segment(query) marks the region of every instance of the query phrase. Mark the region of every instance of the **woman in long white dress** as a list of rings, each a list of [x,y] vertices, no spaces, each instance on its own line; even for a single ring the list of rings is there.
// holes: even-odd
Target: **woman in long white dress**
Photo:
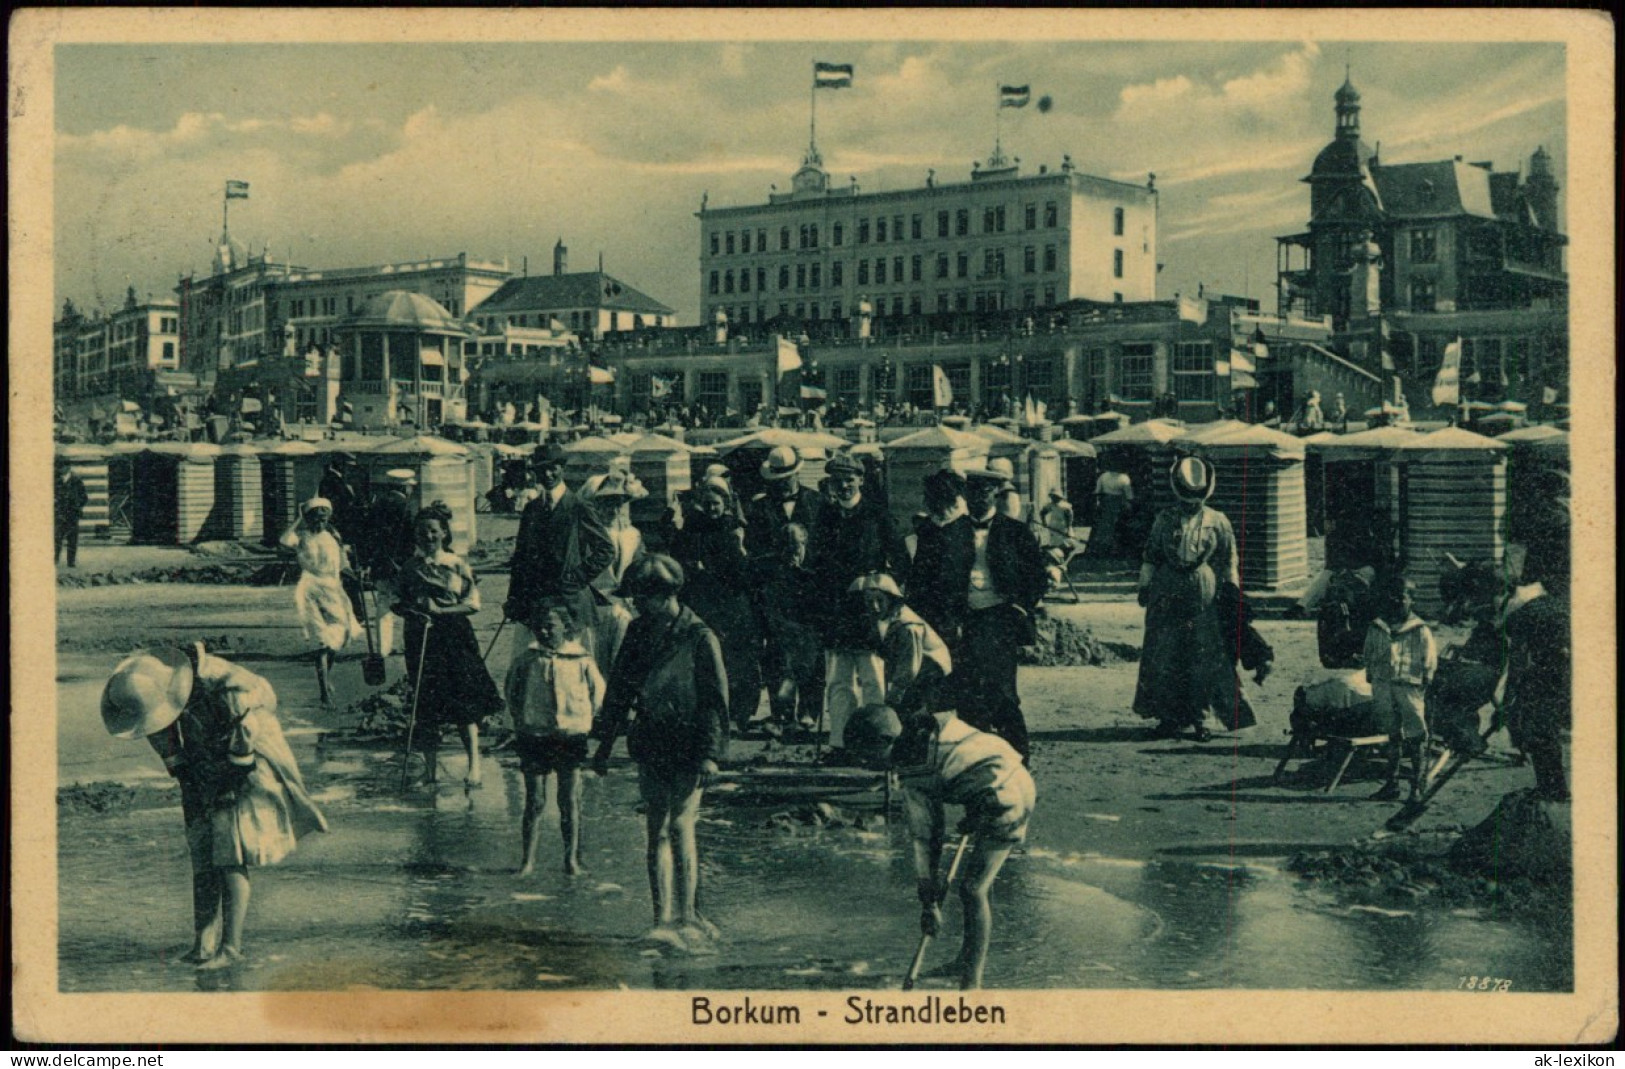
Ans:
[[[315,497],[302,506],[300,518],[280,538],[281,545],[295,550],[302,575],[295,589],[295,602],[305,637],[316,645],[316,662],[321,701],[326,705],[331,699],[329,675],[335,653],[349,641],[362,635],[362,626],[355,616],[350,600],[342,585],[341,574],[347,563],[347,549],[331,525],[332,506],[325,498]]]

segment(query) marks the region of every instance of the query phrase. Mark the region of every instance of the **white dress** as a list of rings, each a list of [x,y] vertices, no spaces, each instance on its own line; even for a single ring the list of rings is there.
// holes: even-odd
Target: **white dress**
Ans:
[[[311,532],[303,529],[286,533],[281,540],[283,545],[295,548],[302,574],[294,592],[299,619],[307,639],[328,650],[339,651],[350,639],[362,636],[362,626],[354,615],[351,603],[339,579],[344,557],[339,542],[330,531]]]

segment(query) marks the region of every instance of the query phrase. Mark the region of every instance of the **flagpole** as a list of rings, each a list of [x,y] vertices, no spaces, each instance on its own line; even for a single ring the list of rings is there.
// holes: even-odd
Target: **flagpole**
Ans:
[[[810,142],[809,159],[817,156],[816,141],[816,112],[817,68],[816,61],[814,61],[814,77],[811,84],[810,93]]]
[[[1002,153],[1001,141],[1002,137],[1002,87],[996,82],[995,91],[995,147],[992,164],[997,167],[1001,159]]]
[[[229,237],[229,201],[230,199],[228,186],[223,201],[223,242]]]

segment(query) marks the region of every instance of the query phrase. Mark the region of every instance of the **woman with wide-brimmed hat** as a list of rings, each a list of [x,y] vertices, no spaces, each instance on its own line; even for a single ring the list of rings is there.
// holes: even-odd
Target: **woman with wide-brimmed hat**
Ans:
[[[1241,692],[1221,627],[1217,600],[1221,583],[1240,588],[1235,539],[1228,517],[1205,504],[1215,488],[1215,468],[1203,458],[1191,456],[1178,459],[1168,474],[1177,502],[1157,515],[1147,542],[1139,579],[1139,601],[1146,609],[1145,633],[1133,710],[1141,717],[1158,721],[1157,735],[1171,737],[1189,728],[1199,742],[1212,738],[1205,718],[1210,711],[1227,728],[1251,727],[1254,717]]]
[[[683,566],[687,577],[681,601],[705,621],[720,641],[728,678],[730,708],[735,726],[743,732],[759,708],[762,685],[761,665],[764,636],[762,624],[752,597],[752,584],[744,544],[744,529],[728,484],[717,478],[708,478],[692,494],[693,510],[687,513],[674,541],[672,556]]]
[[[104,689],[100,706],[104,724],[112,736],[129,739],[146,737],[179,785],[193,874],[194,943],[186,958],[204,969],[225,968],[239,959],[250,894],[249,868],[276,864],[294,850],[298,836],[327,827],[325,818],[306,792],[299,769],[276,717],[276,696],[267,680],[206,651],[201,642],[184,649],[166,647],[140,651],[119,662]]]
[[[620,581],[632,564],[648,554],[641,531],[632,523],[629,512],[629,502],[647,497],[649,492],[631,472],[612,465],[611,471],[590,477],[582,487],[581,496],[602,522],[615,548],[615,558],[591,583],[594,600],[594,619],[591,623],[590,647],[599,671],[607,677],[632,618],[630,610],[616,593]]]
[[[342,573],[350,564],[347,549],[332,524],[333,506],[326,498],[314,497],[303,503],[300,517],[280,538],[281,545],[295,550],[302,574],[295,588],[295,600],[300,622],[307,639],[314,643],[320,698],[325,705],[331,698],[329,675],[335,654],[351,639],[361,637],[363,631],[342,581]]]

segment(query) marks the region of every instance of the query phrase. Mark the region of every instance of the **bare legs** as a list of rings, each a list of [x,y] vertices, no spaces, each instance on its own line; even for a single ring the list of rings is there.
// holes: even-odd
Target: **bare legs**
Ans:
[[[1010,843],[990,844],[976,841],[967,856],[958,890],[963,910],[963,939],[959,956],[946,966],[932,970],[931,975],[958,976],[961,990],[980,990],[990,945],[992,928],[991,888],[1011,849]]]
[[[223,930],[217,954],[199,963],[198,969],[213,970],[227,967],[241,958],[242,938],[251,895],[251,883],[246,867],[234,867],[216,870],[222,895],[216,908],[223,921]]]
[[[320,700],[324,706],[331,703],[330,674],[334,656],[333,650],[323,647],[316,650],[316,665],[319,688]]]
[[[464,746],[467,766],[466,786],[477,787],[482,785],[479,744],[479,725],[475,723],[458,725],[459,735]]]
[[[564,870],[568,876],[583,873],[579,857],[582,773],[579,768],[557,772],[557,799],[564,850]],[[527,876],[533,873],[542,837],[541,815],[545,806],[549,773],[524,772],[525,806],[522,819],[522,860],[518,875]]]
[[[644,771],[645,786],[648,873],[656,929],[650,935],[660,941],[684,943],[684,935],[695,933],[702,937],[710,935],[710,926],[697,912],[699,869],[696,825],[702,790],[697,784],[679,774],[674,781],[663,778],[649,789],[650,781],[657,778]],[[671,931],[674,926],[683,934]]]

